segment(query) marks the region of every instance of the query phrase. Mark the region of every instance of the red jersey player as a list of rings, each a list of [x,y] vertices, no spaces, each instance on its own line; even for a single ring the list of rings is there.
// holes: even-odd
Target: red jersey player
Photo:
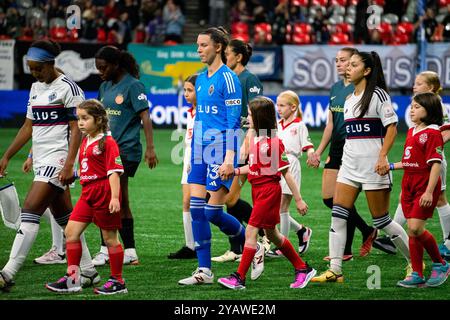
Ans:
[[[435,238],[425,227],[426,220],[432,217],[433,211],[436,206],[441,190],[440,172],[442,159],[443,140],[439,128],[443,121],[443,113],[440,99],[433,93],[422,93],[414,96],[411,106],[411,119],[415,126],[408,131],[402,161],[398,163],[390,163],[390,169],[403,168],[404,172],[402,183],[401,205],[408,224],[409,242],[409,248],[413,272],[403,280],[399,281],[396,285],[409,288],[415,288],[424,286],[437,287],[446,281],[450,272],[450,266],[441,256]],[[423,254],[424,248],[433,260],[431,276],[426,280],[423,275]]]
[[[301,259],[289,240],[280,233],[276,227],[280,220],[279,212],[281,201],[281,189],[280,182],[282,173],[291,190],[299,213],[303,215],[307,213],[308,206],[302,199],[294,179],[288,170],[289,166],[282,142],[275,135],[277,126],[274,103],[266,97],[257,97],[250,102],[248,116],[250,127],[256,131],[256,136],[250,145],[249,164],[235,170],[235,174],[247,174],[252,187],[253,209],[246,230],[246,238],[242,257],[237,271],[229,276],[218,280],[221,285],[231,289],[245,289],[245,277],[257,250],[257,237],[260,229],[264,229],[269,240],[274,243],[295,268],[295,279],[290,288],[304,288],[317,272]]]
[[[68,224],[65,230],[68,267],[67,274],[56,282],[46,284],[46,288],[55,292],[77,292],[82,290],[79,280],[79,266],[81,251],[80,235],[92,221],[101,229],[109,253],[111,273],[110,279],[101,287],[93,289],[96,294],[105,294],[128,293],[122,274],[124,251],[118,239],[118,231],[121,227],[120,204],[120,183],[119,176],[124,172],[119,153],[118,145],[111,136],[107,135],[108,123],[107,115],[103,106],[99,101],[91,99],[81,103],[77,109],[78,125],[81,131],[86,135],[83,140],[79,151],[80,173],[80,183],[82,187],[82,193],[72,213]]]

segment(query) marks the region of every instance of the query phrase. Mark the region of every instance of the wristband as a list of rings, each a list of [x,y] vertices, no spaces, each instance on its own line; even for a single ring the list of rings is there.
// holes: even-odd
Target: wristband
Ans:
[[[29,153],[27,157],[29,158],[33,158],[33,157],[32,153]]]
[[[389,168],[391,171],[395,170],[395,168],[394,163],[389,163]]]

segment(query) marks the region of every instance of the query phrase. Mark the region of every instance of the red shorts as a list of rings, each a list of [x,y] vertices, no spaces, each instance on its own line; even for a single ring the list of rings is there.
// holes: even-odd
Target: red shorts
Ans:
[[[254,227],[265,229],[274,229],[280,221],[280,213],[281,197],[282,193],[280,183],[270,183],[263,185],[252,185],[252,191],[253,209],[248,224]]]
[[[86,223],[94,222],[100,229],[109,230],[121,229],[121,216],[120,212],[112,214],[109,211],[109,205],[111,198],[111,191],[109,181],[108,179],[98,180],[82,187],[82,192],[80,198],[74,208],[70,217],[70,220]]]
[[[434,208],[436,207],[439,196],[441,192],[441,182],[440,177],[433,193],[433,199],[431,207],[421,207],[419,203],[421,197],[426,190],[429,179],[429,172],[425,173],[409,174],[405,173],[402,180],[402,184],[401,203],[405,218],[412,218],[424,220],[431,218],[433,215]]]

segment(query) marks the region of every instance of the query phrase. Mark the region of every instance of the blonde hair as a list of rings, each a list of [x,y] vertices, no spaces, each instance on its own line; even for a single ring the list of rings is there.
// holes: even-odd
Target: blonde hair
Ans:
[[[287,101],[287,103],[291,105],[296,106],[297,110],[297,117],[301,119],[302,117],[302,112],[300,106],[300,101],[299,97],[294,91],[290,90],[287,90],[282,92],[277,96],[280,97],[284,97]]]
[[[416,75],[423,77],[427,85],[432,87],[432,92],[438,95],[439,95],[442,90],[442,89],[439,77],[437,73],[433,71],[424,71]]]

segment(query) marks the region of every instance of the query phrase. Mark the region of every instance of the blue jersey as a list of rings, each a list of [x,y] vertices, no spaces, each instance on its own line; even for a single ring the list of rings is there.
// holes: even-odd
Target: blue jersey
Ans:
[[[239,141],[237,141],[237,133],[240,127],[240,119],[242,104],[242,91],[240,83],[235,73],[226,65],[222,65],[211,77],[208,77],[208,71],[201,73],[196,80],[196,90],[197,106],[193,134],[193,143],[197,145],[207,146],[213,144],[218,144],[226,146],[226,149],[236,151]]]

